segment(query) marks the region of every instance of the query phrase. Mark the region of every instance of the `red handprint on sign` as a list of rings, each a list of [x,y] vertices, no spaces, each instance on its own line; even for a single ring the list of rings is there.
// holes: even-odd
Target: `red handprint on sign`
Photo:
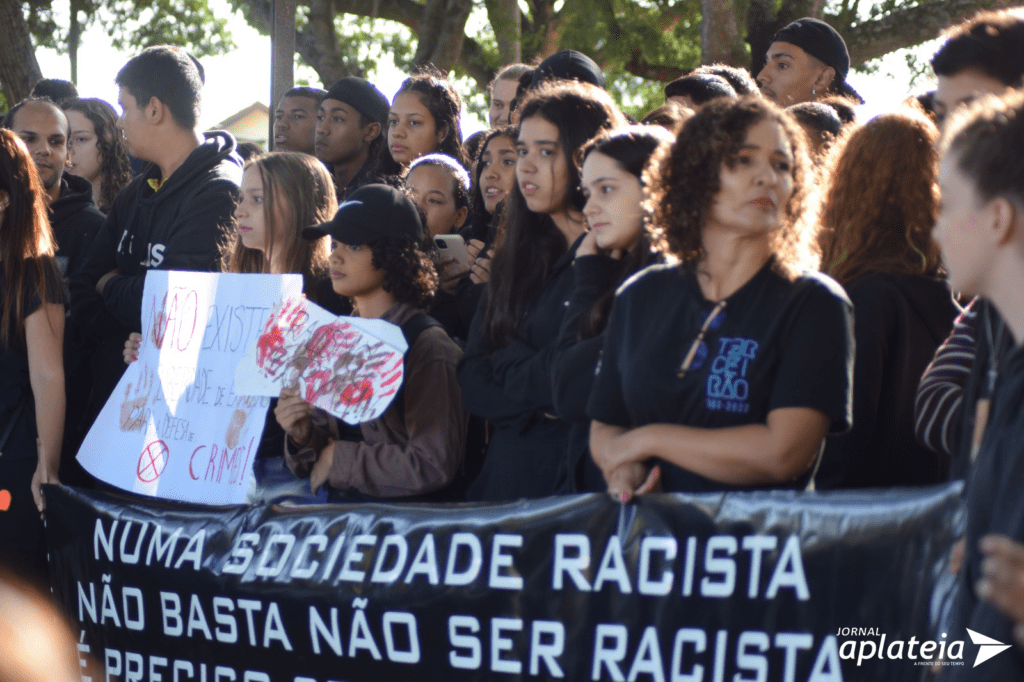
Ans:
[[[132,382],[127,383],[124,401],[121,406],[119,424],[120,430],[127,432],[139,431],[144,427],[148,414],[147,406],[149,398],[155,383],[155,373],[147,367],[144,367],[136,385],[136,389],[132,398]]]

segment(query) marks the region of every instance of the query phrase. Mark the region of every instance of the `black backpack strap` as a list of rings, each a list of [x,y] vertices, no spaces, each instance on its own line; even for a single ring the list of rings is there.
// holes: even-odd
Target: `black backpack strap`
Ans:
[[[432,327],[444,327],[440,322],[428,314],[420,312],[415,314],[408,319],[400,326],[408,346],[406,353],[406,357],[421,333]]]

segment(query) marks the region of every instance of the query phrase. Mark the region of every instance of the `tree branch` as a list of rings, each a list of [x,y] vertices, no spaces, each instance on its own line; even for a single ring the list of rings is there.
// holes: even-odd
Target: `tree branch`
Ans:
[[[403,24],[414,31],[418,31],[423,17],[424,5],[418,3],[413,0],[335,0],[335,13],[346,13],[361,16],[388,19]]]
[[[476,81],[480,89],[484,91],[494,75],[495,71],[488,61],[484,51],[476,40],[470,37],[466,37],[463,43],[462,51],[459,61],[460,66],[465,70],[468,75]]]
[[[647,62],[642,58],[642,51],[640,48],[632,50],[630,59],[625,66],[625,70],[631,74],[643,78],[665,82],[669,82],[678,78],[682,75],[683,71],[677,67],[658,65]]]
[[[1020,0],[932,0],[915,6],[896,10],[882,17],[845,29],[837,27],[843,35],[850,53],[851,67],[856,67],[869,60],[899,49],[916,45],[936,37],[942,29],[972,15],[982,9],[991,9],[1018,5]]]

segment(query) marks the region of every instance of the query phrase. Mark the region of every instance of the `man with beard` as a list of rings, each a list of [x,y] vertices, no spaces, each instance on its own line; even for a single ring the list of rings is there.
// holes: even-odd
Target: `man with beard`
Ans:
[[[5,119],[5,125],[21,138],[28,148],[44,187],[50,221],[58,247],[56,258],[66,284],[71,274],[82,265],[88,250],[104,220],[104,215],[94,203],[91,182],[64,172],[69,150],[70,128],[65,113],[48,99],[29,98],[16,105]],[[81,328],[72,321],[68,309],[63,346],[67,404],[61,469],[63,481],[74,484],[84,482],[74,458],[84,433],[81,418],[85,411],[92,381],[88,361],[95,348]]]

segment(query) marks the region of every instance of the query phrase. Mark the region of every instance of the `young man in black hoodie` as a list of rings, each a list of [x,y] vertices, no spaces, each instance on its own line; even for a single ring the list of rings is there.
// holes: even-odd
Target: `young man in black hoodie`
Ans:
[[[83,262],[91,242],[104,220],[104,214],[98,210],[93,200],[91,184],[82,178],[64,173],[69,147],[69,123],[63,111],[48,99],[28,98],[14,106],[4,120],[4,126],[19,136],[28,148],[44,186],[50,211],[50,220],[58,245],[57,260],[66,279]]]
[[[87,180],[64,172],[69,150],[70,127],[65,113],[49,99],[27,98],[13,107],[4,121],[4,126],[16,133],[28,147],[46,191],[50,222],[57,242],[56,258],[66,284],[71,273],[82,265],[91,244],[104,220],[104,216],[93,201],[92,186]],[[92,380],[88,361],[94,350],[94,344],[72,320],[66,320],[63,349],[67,404],[61,466],[62,480],[72,484],[84,482],[79,468],[74,462],[74,456],[84,434],[81,420],[87,406]]]
[[[118,101],[123,111],[118,123],[132,156],[149,162],[144,171],[119,193],[89,252],[84,266],[71,277],[72,316],[96,336],[100,344],[93,363],[95,378],[89,412],[92,418],[100,410],[124,371],[123,348],[129,332],[142,330],[141,309],[146,271],[152,269],[210,271],[218,268],[218,241],[231,219],[243,167],[232,135],[219,131],[203,135],[198,129],[202,75],[195,59],[181,48],[156,45],[128,61],[114,80],[120,87]]]

